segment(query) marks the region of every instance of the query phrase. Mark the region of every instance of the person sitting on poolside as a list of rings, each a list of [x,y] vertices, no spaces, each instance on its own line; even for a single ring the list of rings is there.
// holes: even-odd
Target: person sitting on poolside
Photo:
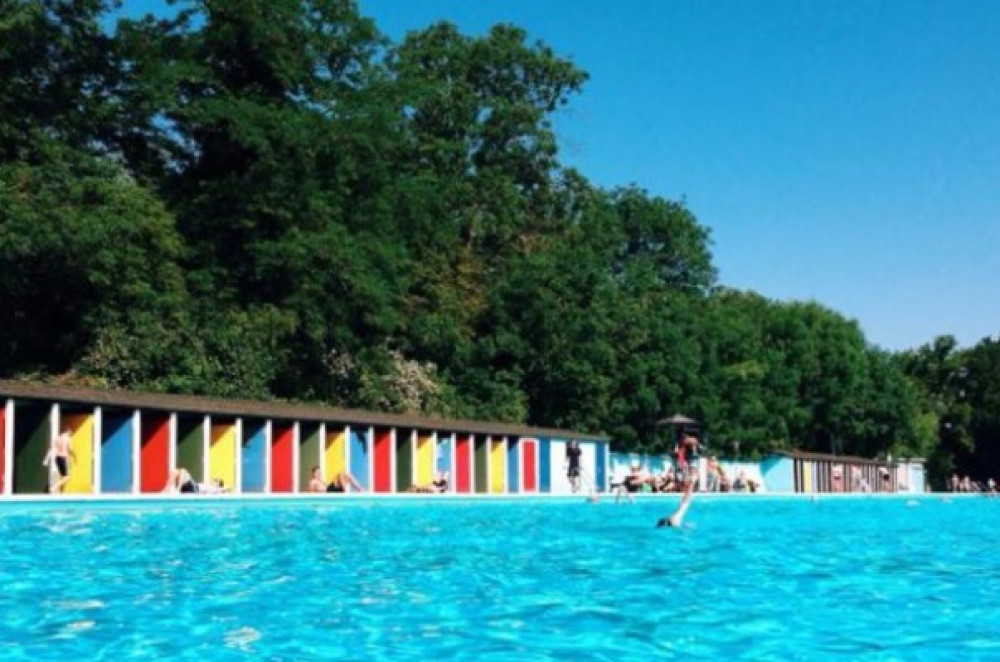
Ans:
[[[623,495],[627,497],[630,502],[634,504],[634,499],[632,493],[641,491],[645,485],[649,482],[647,478],[642,475],[640,462],[636,461],[631,464],[629,473],[619,481],[611,483],[610,487],[614,490],[616,497],[614,502],[619,503]]]
[[[448,491],[449,482],[448,481],[448,472],[444,471],[440,471],[436,473],[434,480],[428,485],[420,485],[414,484],[409,491],[421,493],[444,493]]]
[[[661,475],[653,478],[653,492],[668,493],[676,490],[676,482],[673,467],[667,465]]]
[[[324,493],[327,491],[327,487],[320,474],[320,468],[317,466],[313,466],[311,472],[311,479],[308,484],[307,491],[311,493]]]
[[[720,465],[718,470],[719,478],[719,482],[718,487],[721,492],[731,492],[731,482],[728,476],[722,466]]]
[[[199,486],[193,479],[190,473],[184,468],[179,468],[172,471],[171,472],[166,485],[163,491],[166,493],[199,493]]]
[[[225,485],[224,481],[220,479],[214,479],[206,483],[198,483],[198,492],[204,494],[222,494],[231,492],[231,489]]]
[[[439,471],[431,485],[434,490],[439,493],[447,492],[448,488],[448,472]]]
[[[359,483],[348,471],[341,472],[334,476],[333,480],[328,485],[323,479],[318,466],[312,467],[312,476],[306,490],[311,493],[343,493],[347,491],[349,485],[358,491],[365,491]]]
[[[330,483],[326,487],[326,492],[331,493],[346,493],[349,487],[356,491],[363,492],[364,488],[360,484],[353,475],[346,471],[342,471],[334,476]]]

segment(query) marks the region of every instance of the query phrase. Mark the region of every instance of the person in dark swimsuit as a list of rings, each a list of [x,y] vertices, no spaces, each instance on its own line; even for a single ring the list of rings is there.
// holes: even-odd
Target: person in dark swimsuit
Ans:
[[[347,493],[349,487],[357,491],[363,492],[364,488],[360,484],[349,472],[344,471],[335,475],[326,488],[326,493]]]
[[[614,482],[610,486],[616,495],[615,503],[619,503],[623,495],[627,497],[630,502],[634,503],[633,493],[640,492],[646,481],[641,474],[641,465],[637,462],[632,464],[629,474],[628,474],[618,482]]]
[[[56,471],[51,480],[50,492],[55,493],[63,492],[69,480],[69,462],[71,457],[75,463],[76,457],[72,447],[72,433],[70,429],[65,429],[53,439],[43,462],[43,466],[49,466]]]
[[[580,463],[582,452],[577,441],[573,440],[568,443],[566,448],[567,476],[570,482],[571,488],[573,493],[579,492],[580,488],[580,476],[581,470]]]
[[[412,485],[409,491],[421,493],[443,493],[448,491],[449,482],[448,481],[449,476],[447,471],[439,471],[429,485],[425,484],[421,485],[417,484]]]
[[[320,467],[314,466],[311,473],[311,479],[308,484],[307,491],[311,493],[346,493],[349,486],[358,491],[365,491],[359,483],[350,473],[345,471],[337,474],[334,477],[329,483],[325,483],[321,475]]]
[[[199,487],[187,470],[183,468],[172,470],[165,487],[164,492],[170,492],[186,494],[195,494],[199,492]]]

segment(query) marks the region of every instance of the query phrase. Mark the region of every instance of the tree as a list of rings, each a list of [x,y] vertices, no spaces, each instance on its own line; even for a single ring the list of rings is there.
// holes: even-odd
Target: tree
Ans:
[[[157,346],[185,323],[186,292],[178,261],[182,246],[172,217],[158,200],[113,163],[57,145],[35,145],[45,160],[35,165],[19,162],[0,165],[0,268],[5,275],[0,306],[5,341],[0,348],[0,363],[6,376],[32,372],[61,373],[73,370],[109,329],[126,330],[134,343]],[[144,381],[152,371],[172,369],[163,363],[157,367],[145,366],[122,382]]]
[[[76,149],[90,150],[98,146],[102,128],[112,114],[111,92],[114,55],[114,39],[100,28],[100,16],[117,4],[106,0],[2,0],[0,15],[0,69],[3,73],[3,83],[0,87],[0,162],[45,158],[42,152],[53,142]]]
[[[898,358],[901,367],[917,389],[920,405],[922,427],[926,429],[933,428],[937,442],[928,458],[928,468],[933,479],[942,480],[956,469],[968,467],[975,445],[972,429],[972,410],[967,400],[966,381],[968,374],[955,338],[950,336],[941,336],[914,350],[903,352]]]

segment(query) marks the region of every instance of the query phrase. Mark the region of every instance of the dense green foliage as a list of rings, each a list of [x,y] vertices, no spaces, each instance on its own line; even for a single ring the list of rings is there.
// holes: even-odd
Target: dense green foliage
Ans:
[[[631,187],[603,191],[560,163],[551,119],[586,83],[587,74],[511,25],[472,38],[441,22],[393,44],[348,0],[190,0],[174,4],[170,17],[110,23],[115,7],[101,0],[0,0],[0,316],[0,375],[177,392],[320,401],[341,405],[524,422],[610,433],[617,448],[663,450],[667,443],[655,421],[676,411],[701,419],[719,453],[750,455],[791,448],[865,455],[928,456],[939,476],[956,469],[981,474],[1000,469],[1000,401],[1000,343],[989,340],[964,352],[946,338],[913,352],[891,355],[867,343],[857,324],[815,303],[781,303],[718,286],[707,231],[683,205]]]

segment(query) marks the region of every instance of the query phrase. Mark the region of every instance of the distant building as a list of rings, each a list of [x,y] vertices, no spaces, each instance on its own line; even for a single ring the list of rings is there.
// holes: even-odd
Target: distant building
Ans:
[[[926,490],[924,459],[918,458],[877,460],[848,456],[795,451],[775,453],[761,461],[761,471],[769,490],[775,492],[818,493],[918,493]]]

